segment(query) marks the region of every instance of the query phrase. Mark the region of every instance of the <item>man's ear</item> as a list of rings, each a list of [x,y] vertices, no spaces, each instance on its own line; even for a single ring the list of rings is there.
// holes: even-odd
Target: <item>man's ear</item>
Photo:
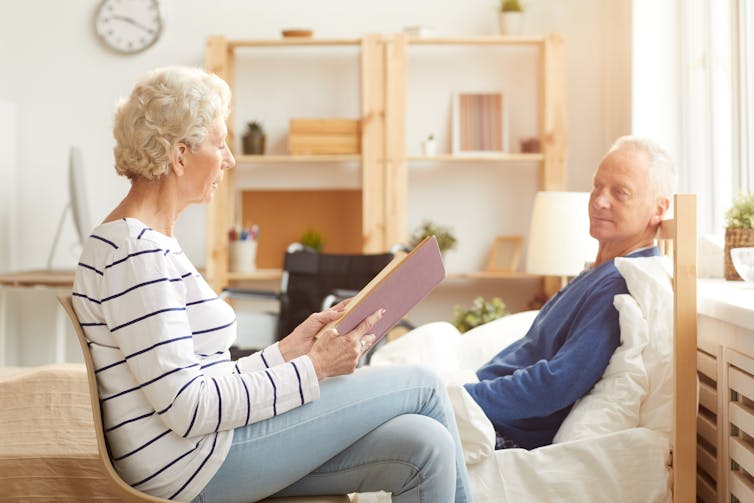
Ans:
[[[185,155],[188,151],[188,146],[183,143],[178,143],[172,148],[170,159],[170,163],[174,173],[178,176],[182,176],[185,172],[186,162]]]
[[[668,211],[670,206],[670,201],[666,196],[661,196],[657,198],[655,214],[653,218],[653,223],[658,224],[660,223]]]

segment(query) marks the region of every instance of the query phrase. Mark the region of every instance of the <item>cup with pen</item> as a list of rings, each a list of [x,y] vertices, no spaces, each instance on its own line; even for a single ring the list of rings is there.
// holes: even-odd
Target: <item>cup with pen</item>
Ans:
[[[256,271],[256,263],[257,242],[259,231],[259,227],[255,224],[251,226],[241,227],[239,224],[231,228],[228,233],[229,241],[229,265],[230,272],[241,273],[247,273]]]

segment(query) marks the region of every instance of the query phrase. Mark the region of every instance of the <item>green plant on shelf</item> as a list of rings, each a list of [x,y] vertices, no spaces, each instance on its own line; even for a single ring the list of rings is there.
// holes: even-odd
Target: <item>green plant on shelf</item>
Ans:
[[[522,12],[523,8],[519,0],[500,0],[500,12]]]
[[[318,252],[321,252],[323,249],[325,244],[325,240],[324,236],[322,232],[316,229],[307,229],[301,236],[299,240],[301,244],[305,246],[313,249]]]
[[[459,305],[454,306],[454,319],[453,324],[462,334],[476,327],[505,316],[509,314],[506,310],[506,306],[500,297],[494,297],[488,302],[481,296],[474,299],[473,304],[469,308]]]
[[[436,224],[429,220],[424,220],[420,227],[415,230],[411,236],[409,245],[413,248],[419,244],[425,238],[432,235],[436,236],[439,248],[441,253],[454,249],[457,243],[457,239],[453,233],[452,229],[446,226]]]

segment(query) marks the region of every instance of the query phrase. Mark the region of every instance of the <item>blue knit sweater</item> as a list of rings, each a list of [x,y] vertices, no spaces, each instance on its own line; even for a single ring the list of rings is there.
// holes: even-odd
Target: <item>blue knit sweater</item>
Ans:
[[[504,349],[476,372],[480,382],[464,386],[490,419],[499,435],[527,449],[551,444],[555,434],[576,400],[587,394],[604,372],[613,353],[620,343],[618,313],[613,304],[614,295],[627,293],[626,283],[611,260],[593,269],[584,271],[544,305],[525,336]],[[658,254],[657,249],[653,247],[634,252],[628,257],[653,256]]]

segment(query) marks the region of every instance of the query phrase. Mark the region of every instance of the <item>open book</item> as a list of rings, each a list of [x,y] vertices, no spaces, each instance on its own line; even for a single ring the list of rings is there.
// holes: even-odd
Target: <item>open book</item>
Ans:
[[[387,311],[375,325],[371,331],[376,337],[372,345],[376,343],[437,285],[445,278],[445,270],[436,237],[431,236],[426,238],[409,253],[395,258],[387,265],[349,302],[342,317],[325,328],[336,328],[340,334],[346,334],[355,328],[363,319],[383,307]]]

